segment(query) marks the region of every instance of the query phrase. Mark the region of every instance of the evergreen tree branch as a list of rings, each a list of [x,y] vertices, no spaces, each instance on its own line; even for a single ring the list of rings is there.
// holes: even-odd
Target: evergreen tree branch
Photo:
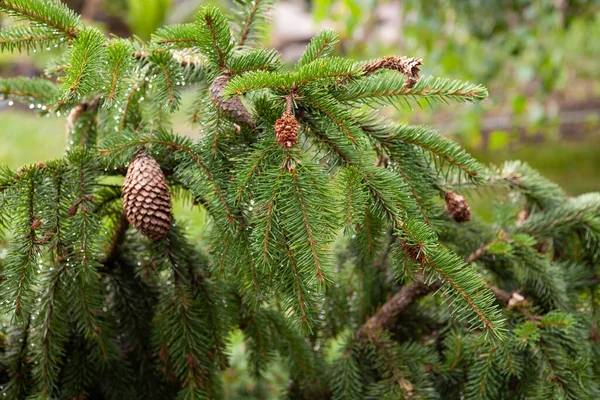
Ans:
[[[127,125],[131,125],[135,130],[140,119],[139,113],[135,112],[136,108],[139,108],[139,99],[140,93],[144,93],[145,89],[148,85],[148,81],[141,77],[142,78],[133,83],[124,100],[122,106],[123,112],[119,119],[120,123],[116,131],[120,132],[124,130]]]
[[[359,64],[351,60],[335,57],[329,57],[325,58],[319,58],[297,69],[297,72],[292,73],[288,76],[288,80],[292,83],[292,87],[302,87],[314,82],[325,80],[333,83],[337,83],[351,80],[363,76],[363,71]]]
[[[244,53],[233,52],[227,62],[227,73],[231,75],[237,75],[253,71],[276,71],[280,69],[282,65],[280,58],[280,54],[274,50],[254,49]]]
[[[80,103],[71,109],[71,111],[67,117],[67,134],[72,138],[72,144],[79,147],[92,147],[96,145],[97,141],[97,133],[98,123],[97,118],[100,100],[98,96],[89,101]]]
[[[11,339],[11,344],[5,351],[3,359],[3,364],[8,368],[9,381],[4,384],[1,390],[3,395],[9,398],[18,399],[25,397],[28,394],[29,374],[27,362],[27,352],[30,341],[30,330],[32,322],[32,318],[30,314],[24,324],[13,327],[9,332]]]
[[[98,74],[98,70],[104,67],[104,61],[106,57],[106,40],[103,34],[98,30],[94,28],[85,28],[73,42],[70,54],[70,66],[65,72],[65,76],[63,79],[63,89],[66,99],[79,99],[94,90],[100,87],[103,77]]]
[[[305,337],[299,334],[299,332],[291,327],[287,319],[282,316],[281,313],[271,309],[265,309],[264,314],[272,329],[273,333],[277,335],[274,342],[280,354],[288,360],[291,366],[292,376],[313,376],[319,366],[315,359],[313,351],[309,346]]]
[[[297,65],[301,67],[310,63],[322,57],[327,57],[333,50],[338,41],[338,36],[336,32],[328,29],[321,31],[311,39]]]
[[[240,235],[243,239],[244,246],[245,246],[248,252],[248,258],[250,266],[251,272],[251,283],[253,290],[251,297],[256,303],[262,300],[264,296],[262,286],[257,271],[257,263],[251,249],[251,244],[249,235],[247,231],[243,230]],[[268,249],[269,243],[269,229],[267,229],[267,234],[265,238],[265,243],[264,247]],[[263,262],[265,266],[269,266],[269,262],[267,254],[263,254]],[[268,218],[272,217],[272,208],[271,210],[271,214],[268,215]],[[249,303],[254,304],[252,301]],[[271,207],[273,204],[271,202]],[[268,221],[270,224],[270,219]]]
[[[531,213],[521,226],[517,228],[517,232],[523,232],[537,236],[548,237],[556,237],[560,234],[564,234],[579,226],[585,225],[590,226],[592,231],[596,231],[600,236],[600,229],[594,229],[594,220],[600,212],[600,194],[596,193],[591,193],[569,199],[561,205],[544,212],[537,212]]]
[[[398,395],[405,398],[413,396],[414,386],[406,377],[408,375],[407,371],[403,370],[403,365],[399,362],[401,357],[399,344],[388,337],[388,335],[381,331],[368,337],[369,345],[372,345],[375,350],[378,359],[374,363],[377,368],[382,370],[382,374],[384,378],[384,383],[386,387],[382,389],[386,392],[393,395]]]
[[[325,92],[320,90],[311,90],[307,97],[303,97],[302,100],[307,106],[325,115],[346,135],[353,145],[358,146],[364,143],[364,136],[357,125],[355,120],[347,110],[332,97]]]
[[[430,161],[438,167],[437,159],[443,160],[466,176],[468,180],[472,180],[476,183],[481,183],[485,168],[457,144],[441,135],[434,130],[423,126],[395,125],[388,124],[375,115],[364,113],[359,116],[361,128],[368,134],[380,142],[389,152],[393,157],[399,153],[402,154],[403,148],[399,143],[402,142],[414,145],[431,154]]]
[[[507,376],[507,366],[503,364],[501,355],[503,348],[501,345],[493,345],[489,346],[484,346],[470,371],[467,381],[465,399],[482,400],[493,399],[500,390]]]
[[[271,89],[278,92],[285,93],[290,91],[292,85],[288,76],[282,74],[269,71],[258,70],[248,72],[242,75],[239,75],[232,78],[223,91],[223,96],[228,97],[240,96],[250,92],[265,89]]]
[[[292,268],[293,274],[293,284],[295,295],[297,296],[297,300],[294,304],[296,309],[299,310],[301,326],[305,328],[312,326],[312,316],[309,310],[309,302],[306,291],[300,277],[301,272],[298,266],[298,263],[296,259],[295,254],[286,242],[285,249],[289,260],[289,264]]]
[[[55,272],[50,272],[48,279],[50,286],[44,297],[42,305],[42,311],[39,316],[40,321],[36,323],[38,327],[33,335],[38,347],[34,352],[34,356],[37,360],[34,370],[34,376],[37,380],[42,399],[56,393],[59,374],[65,347],[68,339],[66,332],[68,332],[67,323],[64,319],[65,307],[64,299],[65,291],[63,279],[69,267],[67,262],[62,261]]]
[[[190,157],[196,165],[200,168],[211,183],[220,203],[225,211],[226,217],[229,223],[235,223],[236,219],[231,209],[225,196],[224,192],[221,188],[219,183],[214,176],[211,171],[198,155],[190,148],[176,143],[150,139],[147,143],[156,143],[174,147],[175,149],[184,153]]]
[[[236,32],[238,46],[243,46],[260,38],[266,22],[266,14],[270,11],[273,1],[271,0],[256,0],[252,1],[244,0],[236,0],[236,2],[240,4],[241,9],[240,12],[242,20]]]
[[[40,49],[52,46],[61,42],[62,36],[55,31],[44,27],[18,26],[12,26],[0,30],[0,51],[4,51],[7,50],[11,52],[16,50],[20,52],[24,50],[29,53],[31,50]]]
[[[340,58],[335,58],[329,57],[318,59],[297,69],[293,72],[287,73],[275,73],[267,71],[252,71],[248,73],[234,77],[226,87],[223,93],[226,97],[240,96],[249,92],[265,89],[270,89],[274,91],[278,94],[288,94],[293,91],[302,91],[298,89],[306,88],[310,91],[319,91],[318,87],[314,84],[321,81],[325,82],[334,83],[349,80],[360,77],[363,73],[359,65],[353,61]]]
[[[200,341],[199,333],[204,330],[196,310],[192,305],[191,295],[177,281],[171,291],[172,301],[167,303],[165,298],[159,304],[160,309],[158,316],[172,325],[174,340],[166,343],[173,359],[176,364],[176,372],[182,383],[181,394],[190,393],[190,398],[194,398],[194,394],[198,392],[202,396],[208,396],[204,381],[209,373],[207,369],[210,362],[207,358],[208,350],[207,346]],[[169,316],[165,314],[173,309],[177,310],[176,315]],[[167,328],[161,325],[162,330]]]
[[[278,178],[274,183],[270,198],[260,207],[263,209],[256,210],[260,213],[258,217],[255,227],[265,234],[261,241],[259,241],[261,250],[261,258],[262,262],[265,266],[269,266],[272,262],[272,259],[277,253],[275,248],[273,247],[277,245],[276,238],[274,236],[277,226],[277,222],[275,219],[275,211],[277,191],[280,190],[280,179]]]
[[[47,1],[41,0],[0,0],[0,11],[3,11],[14,17],[21,19],[25,19],[62,33],[69,40],[75,39],[79,35],[80,27],[79,17],[66,6],[57,0],[51,0]]]
[[[120,98],[124,89],[124,81],[132,65],[131,53],[133,52],[133,46],[128,42],[123,40],[111,42],[108,47],[108,53],[107,60],[108,66],[107,70],[109,78],[104,104],[107,108],[112,105],[114,101]]]
[[[38,188],[41,182],[41,174],[37,167],[33,166],[21,170],[18,174],[18,182],[10,188],[9,203],[16,212],[12,222],[15,243],[9,251],[3,273],[5,279],[3,283],[4,291],[2,295],[4,306],[8,306],[6,311],[12,313],[18,318],[22,319],[31,313],[34,299],[33,289],[35,280],[34,269],[41,254],[38,233],[42,225],[38,212],[37,202]]]
[[[460,319],[468,318],[470,323],[478,321],[486,333],[491,335],[493,340],[503,340],[503,321],[500,311],[495,307],[493,294],[475,272],[464,264],[460,258],[437,243],[437,239],[431,235],[431,231],[424,223],[405,220],[399,230],[400,246],[407,259],[421,266],[425,273],[429,272],[441,279],[440,285],[444,290],[444,294],[448,295],[454,308],[454,314]]]
[[[488,182],[493,183],[497,181],[502,181],[507,182],[510,187],[519,190],[528,200],[533,205],[542,209],[554,207],[561,203],[565,200],[566,195],[562,189],[555,183],[544,177],[525,163],[517,161],[507,162],[502,166],[494,170],[492,175],[488,178]]]
[[[332,367],[330,378],[330,385],[333,395],[333,400],[360,400],[364,399],[363,392],[363,375],[361,372],[359,361],[360,360],[356,344],[353,338],[347,338],[346,343],[345,350],[342,356],[337,358]]]
[[[258,174],[265,166],[273,152],[276,145],[274,142],[267,143],[264,148],[259,147],[256,151],[247,158],[251,161],[248,165],[244,165],[240,170],[241,172],[236,180],[237,189],[234,202],[236,205],[241,202],[251,182],[255,179]]]
[[[337,164],[345,166],[348,165],[361,165],[361,156],[367,156],[351,146],[345,135],[335,135],[336,132],[342,132],[334,124],[333,126],[331,119],[319,118],[318,114],[311,113],[304,107],[300,107],[297,114],[301,122],[309,128],[312,136],[319,143],[324,144],[327,148],[331,150],[337,159]]]
[[[169,270],[172,279],[167,282],[167,288],[161,292],[153,325],[153,341],[158,351],[160,360],[179,380],[181,387],[178,395],[182,398],[212,398],[219,397],[220,386],[213,361],[215,346],[221,339],[213,335],[221,335],[225,333],[214,325],[218,319],[214,314],[218,310],[213,303],[217,301],[212,293],[206,297],[197,295],[199,289],[201,294],[209,294],[201,288],[203,282],[197,282],[198,256],[177,229],[172,229],[169,234],[168,241],[157,243],[152,249],[156,261]]]
[[[171,54],[165,51],[154,51],[147,60],[154,66],[158,73],[158,77],[153,81],[154,87],[153,93],[157,102],[162,103],[164,108],[168,110],[173,111],[177,109],[181,99],[179,87],[184,80],[181,64],[173,60]]]
[[[313,234],[313,230],[308,214],[308,208],[305,202],[301,187],[296,170],[295,169],[291,171],[294,189],[298,199],[302,216],[302,222],[308,238],[308,243],[310,247],[312,256],[316,270],[316,277],[319,284],[323,284],[325,277],[321,267],[320,257],[317,250],[317,242]]]
[[[183,49],[196,46],[197,44],[196,37],[198,34],[198,29],[197,25],[190,23],[186,24],[178,24],[161,27],[152,35],[152,43],[170,48]]]
[[[197,42],[204,55],[210,59],[214,64],[220,68],[225,68],[227,60],[233,48],[231,37],[231,33],[228,21],[218,9],[214,7],[205,7],[197,14],[195,23],[198,27]]]
[[[406,77],[393,72],[384,72],[346,83],[334,95],[340,102],[377,102],[400,106],[409,99],[416,101],[421,98],[436,102],[446,102],[450,100],[461,102],[473,102],[483,100],[488,94],[487,89],[480,85],[432,77],[423,78],[411,88],[406,83]]]
[[[76,150],[69,153],[67,157],[71,166],[66,179],[68,191],[77,206],[68,216],[68,223],[65,227],[65,241],[71,250],[67,256],[68,262],[72,267],[69,271],[69,276],[73,283],[69,286],[71,299],[70,306],[76,328],[83,336],[90,338],[94,341],[100,357],[99,362],[108,364],[116,359],[118,351],[116,344],[112,339],[110,325],[97,313],[102,307],[102,287],[98,277],[98,267],[99,249],[98,236],[100,232],[100,220],[92,211],[94,207],[94,199],[93,194],[96,187],[96,181],[98,172],[96,162],[88,150]]]
[[[26,104],[30,104],[34,101],[42,102],[49,106],[59,95],[59,90],[53,83],[46,79],[40,78],[0,78],[0,92],[5,98],[7,97],[14,98]]]
[[[239,326],[245,336],[249,354],[250,368],[253,374],[260,377],[274,356],[274,349],[271,345],[274,341],[269,328],[269,322],[265,317],[263,310],[241,306],[241,316]]]
[[[471,316],[470,322],[474,322],[475,317],[480,322],[486,333],[491,335],[493,340],[502,340],[503,336],[503,320],[500,313],[494,305],[492,293],[477,276],[474,272],[469,269],[462,262],[459,264],[457,255],[443,250],[434,255],[435,259],[426,259],[429,268],[437,273],[443,280],[448,285],[445,293],[453,297],[457,300],[464,301],[464,305],[456,307],[455,311],[460,317],[462,312]],[[453,301],[454,305],[458,302]]]

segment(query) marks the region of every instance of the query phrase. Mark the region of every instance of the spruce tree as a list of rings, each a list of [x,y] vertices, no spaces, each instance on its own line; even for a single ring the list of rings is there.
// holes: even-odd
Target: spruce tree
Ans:
[[[57,46],[65,50],[38,78],[0,78],[0,94],[49,116],[65,116],[70,145],[61,159],[0,171],[0,221],[10,245],[0,260],[3,327],[0,372],[2,399],[222,399],[222,374],[228,367],[230,333],[242,331],[249,366],[257,384],[272,363],[280,359],[291,377],[281,399],[600,399],[600,334],[598,330],[600,238],[600,194],[571,197],[525,164],[514,161],[495,168],[482,165],[458,145],[428,127],[394,123],[377,110],[378,105],[410,106],[438,102],[477,102],[488,96],[484,86],[420,75],[421,59],[395,56],[364,62],[332,56],[338,36],[328,29],[313,37],[298,63],[284,67],[277,52],[259,47],[269,0],[239,1],[230,16],[213,7],[202,8],[191,23],[162,27],[149,42],[105,36],[57,0],[0,0],[0,11],[25,22],[0,30],[1,50],[33,52]],[[169,116],[182,106],[182,89],[191,87],[196,99],[185,107],[201,135],[197,141],[173,132]],[[202,237],[190,237],[172,209],[172,198],[207,211]],[[472,214],[464,196],[482,192],[499,198],[490,223]]]

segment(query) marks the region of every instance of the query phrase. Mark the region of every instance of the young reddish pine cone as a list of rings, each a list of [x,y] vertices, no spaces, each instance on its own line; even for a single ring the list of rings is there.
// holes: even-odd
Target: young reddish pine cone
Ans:
[[[280,145],[285,148],[289,148],[293,147],[297,144],[298,140],[299,125],[296,119],[289,111],[285,111],[282,115],[276,122],[274,127],[275,129],[275,134]]]
[[[470,207],[464,197],[459,195],[452,191],[445,192],[445,197],[446,205],[445,210],[451,218],[455,221],[459,223],[470,221],[471,217]]]
[[[122,193],[127,220],[140,232],[152,241],[163,239],[168,235],[172,222],[171,197],[166,178],[156,160],[144,152],[140,152],[134,158],[130,164],[122,188]]]
[[[368,63],[364,65],[363,69],[367,75],[369,75],[381,69],[397,70],[406,76],[406,80],[403,87],[410,88],[415,86],[419,79],[420,67],[422,64],[422,59],[418,58],[411,58],[403,56],[402,57],[396,56],[387,56]]]
[[[225,87],[230,80],[228,76],[222,75],[214,80],[209,89],[210,97],[214,105],[222,114],[238,123],[244,124],[253,127],[255,125],[251,115],[238,97],[233,97],[228,99],[223,96],[223,92]]]

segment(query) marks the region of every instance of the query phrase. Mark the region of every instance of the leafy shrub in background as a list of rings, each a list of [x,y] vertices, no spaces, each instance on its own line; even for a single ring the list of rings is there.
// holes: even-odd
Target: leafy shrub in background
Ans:
[[[224,397],[221,372],[229,367],[228,339],[232,330],[243,333],[249,367],[258,385],[272,361],[282,360],[290,379],[282,396],[293,399],[434,398],[456,399],[553,398],[588,399],[598,398],[597,264],[600,253],[600,196],[596,193],[568,199],[560,188],[520,162],[486,168],[455,144],[428,127],[397,124],[382,117],[372,106],[419,101],[481,101],[488,93],[483,86],[418,75],[421,59],[394,56],[363,62],[329,56],[338,38],[328,30],[315,36],[296,65],[284,71],[277,52],[256,47],[269,2],[242,2],[230,20],[214,7],[203,8],[192,23],[160,28],[149,42],[108,38],[57,1],[0,0],[0,10],[30,23],[0,31],[3,50],[29,50],[67,44],[66,52],[46,69],[44,78],[0,79],[0,93],[47,114],[65,115],[71,144],[64,158],[3,171],[0,177],[0,221],[10,235],[10,246],[1,265],[1,308],[6,317],[0,375],[5,398],[169,398],[188,399]],[[497,206],[493,225],[472,217],[466,199],[455,192],[498,189],[510,192],[509,200]],[[189,239],[171,209],[171,196],[187,198],[207,212],[206,236]],[[192,85],[198,97],[189,107],[191,121],[200,127],[202,138],[196,141],[171,132],[168,116],[181,106],[181,87]]]
[[[600,4],[594,0],[562,1],[523,1],[435,0],[426,2],[412,0],[385,2],[363,2],[352,0],[314,0],[313,13],[318,22],[325,19],[333,23],[341,33],[345,55],[355,57],[373,57],[399,48],[427,59],[426,71],[431,74],[483,82],[494,92],[493,98],[484,105],[452,110],[432,118],[424,113],[417,113],[421,120],[443,125],[445,133],[460,134],[461,140],[471,148],[477,147],[495,150],[517,146],[533,135],[551,142],[558,139],[592,137],[597,130],[597,89],[590,89],[599,77],[593,61],[600,56],[600,48],[594,39],[600,32]],[[541,164],[558,165],[549,155]]]

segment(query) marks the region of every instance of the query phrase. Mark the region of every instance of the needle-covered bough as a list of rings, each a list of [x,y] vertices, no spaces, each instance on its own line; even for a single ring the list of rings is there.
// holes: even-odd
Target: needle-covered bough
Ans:
[[[0,94],[11,103],[20,102],[48,117],[66,117],[68,147],[64,157],[0,173],[0,220],[7,239],[0,253],[2,327],[0,385],[4,399],[74,398],[155,399],[241,398],[243,391],[264,391],[265,371],[278,362],[290,377],[280,395],[293,399],[448,399],[599,399],[598,263],[600,259],[600,196],[594,193],[573,198],[521,162],[485,168],[458,145],[428,127],[399,124],[387,119],[376,108],[440,102],[477,102],[488,95],[481,85],[419,75],[423,60],[398,55],[362,62],[335,56],[337,34],[326,29],[312,39],[298,62],[284,67],[277,52],[258,46],[270,1],[240,1],[230,17],[214,7],[202,8],[190,23],[161,27],[148,42],[115,38],[81,22],[80,17],[56,0],[0,0],[0,10],[19,21],[0,30],[0,48],[5,51],[38,52],[52,49],[57,56],[39,78],[0,78]],[[233,330],[241,331],[255,388],[223,387],[223,371],[230,368],[229,339]],[[207,213],[200,237],[188,237],[171,200],[184,200]],[[188,114],[201,135],[194,139],[174,133],[169,117],[182,106],[182,91],[194,93]],[[465,197],[480,192],[499,199],[491,222],[473,216]]]

